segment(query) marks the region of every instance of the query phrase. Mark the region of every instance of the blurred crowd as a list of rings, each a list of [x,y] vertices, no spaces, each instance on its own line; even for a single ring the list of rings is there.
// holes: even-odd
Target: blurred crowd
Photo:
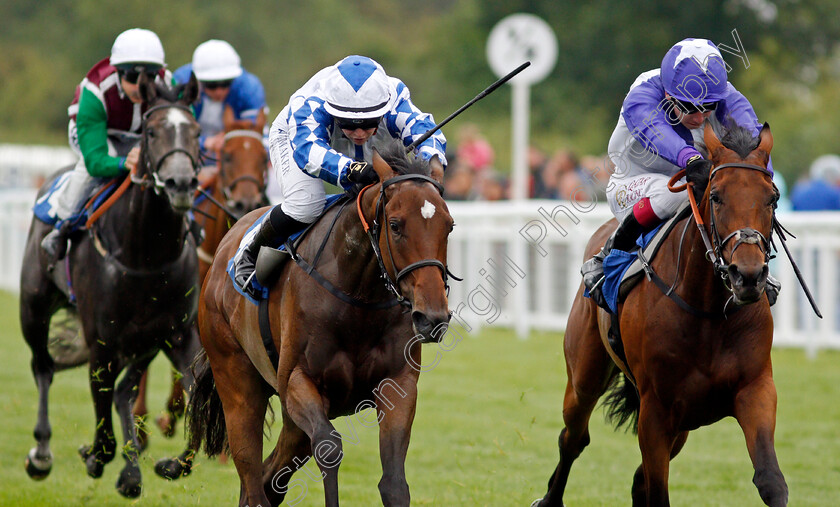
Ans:
[[[612,170],[612,165],[607,156],[579,156],[571,149],[560,149],[550,154],[533,145],[528,148],[528,164],[529,170],[528,197],[539,199],[559,199],[585,201],[603,200],[607,183]],[[491,201],[510,199],[510,182],[508,176],[500,173],[495,166],[495,154],[493,148],[474,124],[466,124],[456,132],[453,152],[446,154],[449,161],[445,179],[446,196],[448,200],[480,200]]]
[[[606,154],[599,156],[588,155],[580,156],[571,149],[563,148],[549,153],[533,145],[528,148],[528,165],[529,169],[528,196],[535,199],[554,199],[604,202],[606,187],[614,166]],[[446,172],[445,188],[447,200],[495,201],[510,199],[510,178],[496,169],[494,149],[475,124],[466,124],[456,131],[455,137],[450,141],[449,166]],[[779,211],[815,211],[840,210],[840,155],[828,154],[819,157],[813,161],[807,175],[798,180],[789,193],[785,180],[778,171],[774,176],[774,181],[780,191]]]

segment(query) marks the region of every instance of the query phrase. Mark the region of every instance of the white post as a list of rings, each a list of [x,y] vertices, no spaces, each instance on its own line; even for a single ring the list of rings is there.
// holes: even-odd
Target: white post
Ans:
[[[512,144],[511,199],[520,200],[528,198],[528,175],[527,152],[529,136],[530,85],[521,83],[513,82],[512,87]]]

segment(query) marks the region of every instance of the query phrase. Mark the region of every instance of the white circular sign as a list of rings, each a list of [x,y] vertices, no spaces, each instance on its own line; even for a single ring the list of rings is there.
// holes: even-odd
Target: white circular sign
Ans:
[[[493,71],[501,78],[526,61],[532,64],[512,79],[511,83],[530,85],[543,80],[554,68],[557,57],[557,41],[553,30],[543,19],[531,14],[520,13],[508,16],[495,25],[489,36],[487,44],[487,57]]]

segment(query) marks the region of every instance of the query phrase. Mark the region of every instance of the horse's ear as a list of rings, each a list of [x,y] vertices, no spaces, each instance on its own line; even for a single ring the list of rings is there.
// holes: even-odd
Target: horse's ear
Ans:
[[[197,99],[199,95],[199,86],[198,81],[194,73],[191,72],[190,79],[185,86],[183,90],[181,99],[185,104],[189,105],[194,103]]]
[[[435,155],[429,160],[430,172],[431,177],[437,182],[442,184],[444,179],[444,168],[442,163],[438,155]]]
[[[254,130],[259,133],[263,132],[266,122],[266,116],[265,109],[261,108],[258,113],[255,122],[253,129]]]
[[[763,151],[769,155],[772,149],[773,145],[773,137],[768,123],[765,122],[759,134],[759,139],[760,141],[757,149]]]
[[[146,73],[141,72],[137,83],[138,87],[138,91],[143,102],[150,105],[157,97],[157,89],[153,80],[148,79]]]
[[[393,170],[388,164],[381,156],[376,148],[372,148],[373,158],[373,167],[378,176],[380,181],[382,182],[397,175]]]
[[[235,117],[234,112],[231,106],[227,104],[225,104],[223,112],[223,131],[227,132],[238,129],[238,125]]]
[[[722,144],[720,140],[716,134],[710,122],[706,121],[704,129],[704,142],[708,151],[709,159],[712,159],[717,151],[722,148]]]

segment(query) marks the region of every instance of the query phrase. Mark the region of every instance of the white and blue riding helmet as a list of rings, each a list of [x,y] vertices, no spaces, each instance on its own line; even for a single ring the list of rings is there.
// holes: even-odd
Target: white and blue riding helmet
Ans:
[[[706,39],[687,38],[674,45],[665,55],[662,61],[660,75],[665,91],[670,95],[680,101],[695,104],[707,104],[717,102],[725,98],[728,80],[726,66],[719,50],[712,42]]]
[[[338,62],[328,74],[325,80],[324,87],[325,110],[335,118],[361,124],[380,118],[389,110],[391,98],[389,78],[380,64],[368,57],[351,55]]]

